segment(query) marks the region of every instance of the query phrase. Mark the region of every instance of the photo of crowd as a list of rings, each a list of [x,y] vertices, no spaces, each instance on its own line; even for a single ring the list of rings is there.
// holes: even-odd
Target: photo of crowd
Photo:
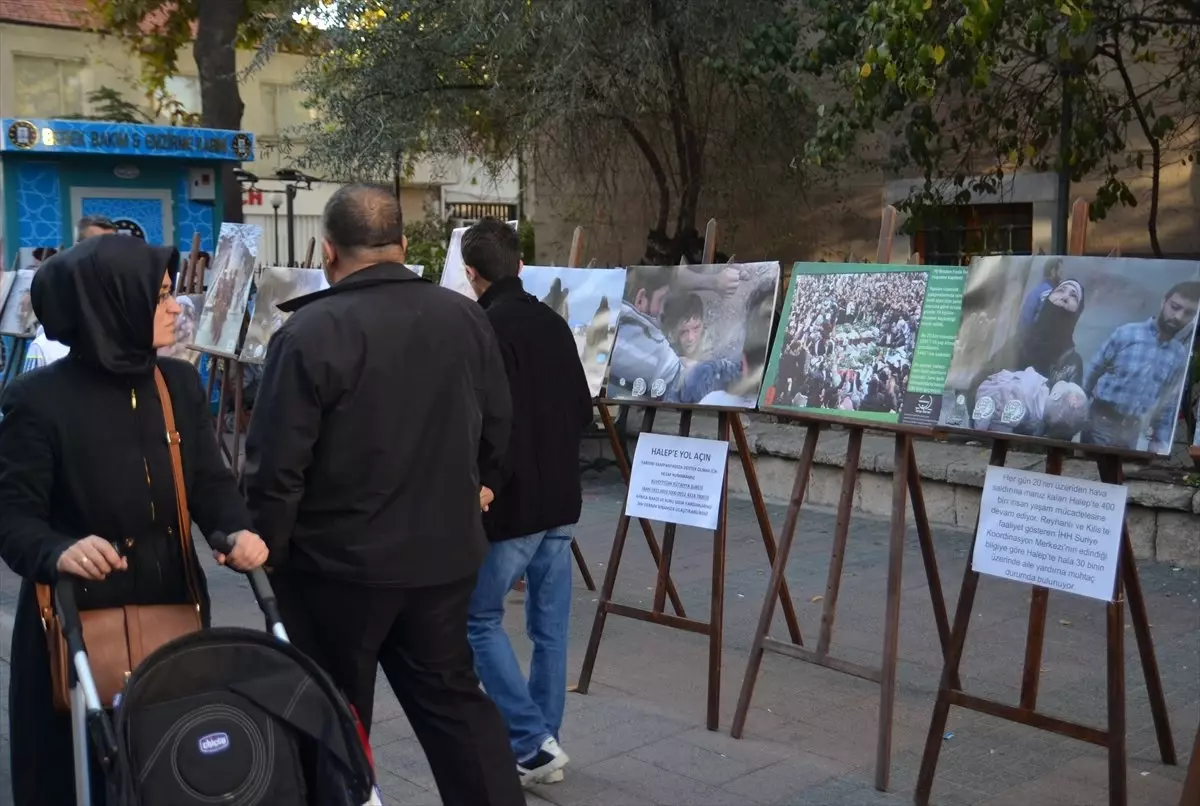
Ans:
[[[963,316],[943,399],[941,424],[948,427],[1086,444],[1162,455],[1170,452],[1184,386],[1200,300],[1200,262],[1082,257],[1003,257],[978,258],[970,270],[964,295]]]
[[[771,337],[780,274],[779,263],[765,263],[683,266],[647,266],[628,269],[605,393],[610,400],[634,400],[727,408],[752,408],[756,405]]]
[[[519,274],[525,290],[559,314],[571,327],[592,396],[599,396],[607,369],[617,328],[617,316],[626,276],[625,269],[587,269],[525,266]]]
[[[255,268],[262,229],[258,225],[222,223],[217,247],[209,275],[208,289],[194,342],[196,347],[208,353],[231,358],[236,358]]]
[[[282,267],[264,267],[255,281],[255,294],[252,313],[241,353],[241,361],[260,365],[264,362],[271,337],[279,330],[290,315],[276,307],[281,303],[327,288],[328,283],[323,269],[313,269]]]
[[[928,280],[928,272],[846,272],[846,267],[829,264],[830,274],[793,274],[790,306],[785,311],[787,322],[777,349],[779,356],[764,392],[764,405],[792,409],[820,409],[844,413],[858,411],[899,414],[907,387]]]

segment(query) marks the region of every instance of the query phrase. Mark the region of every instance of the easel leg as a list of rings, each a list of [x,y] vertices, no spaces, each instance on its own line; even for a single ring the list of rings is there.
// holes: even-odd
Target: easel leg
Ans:
[[[1142,667],[1162,762],[1173,766],[1177,764],[1177,757],[1150,627],[1148,611],[1132,547],[1127,520],[1122,529],[1120,572]],[[1124,480],[1120,459],[1109,457],[1099,462],[1101,479],[1110,483],[1122,484]]]
[[[891,744],[894,710],[899,638],[904,541],[906,533],[909,464],[908,455],[912,449],[911,437],[899,434],[895,440],[891,527],[884,641],[881,671],[881,690],[875,788],[880,791],[886,791],[890,777]]]
[[[628,457],[620,439],[616,432],[615,425],[606,406],[601,404],[599,410],[617,463],[627,487],[630,481],[631,472]],[[661,566],[661,552],[651,524],[647,519],[638,518],[656,569]],[[667,592],[677,616],[686,619],[686,613],[673,581],[668,578]],[[652,430],[656,412],[655,408],[647,408],[641,429],[647,432]]]
[[[1123,600],[1120,581],[1117,582],[1115,600],[1107,605],[1107,667],[1109,798],[1109,806],[1125,806],[1127,798],[1126,763],[1126,743]]]
[[[924,498],[921,478],[914,447],[909,451],[908,464],[908,488],[918,540],[930,594],[935,623],[943,656],[947,653],[950,641],[950,625],[936,555],[933,538]],[[952,682],[953,688],[961,688],[961,683],[956,675]]]
[[[216,356],[207,356],[208,364],[208,375],[205,387],[205,408],[210,407],[211,404],[216,376],[218,370],[219,360]]]
[[[233,378],[234,387],[233,396],[234,419],[232,432],[231,467],[234,477],[240,479],[241,463],[241,445],[244,397],[244,366],[239,362],[232,362],[234,367]]]
[[[1031,597],[1020,698],[1020,708],[1032,711],[1036,709],[1040,678],[1048,605],[1049,589],[1039,586],[1034,586]],[[1060,476],[1063,468],[1064,454],[1063,449],[1051,448],[1048,453],[1045,468],[1046,474]]]
[[[723,636],[723,615],[726,554],[728,478],[728,454],[726,454],[726,470],[722,484],[717,527],[714,533],[713,558],[709,634],[710,638],[709,657],[707,727],[711,732],[719,728],[719,717]],[[727,444],[729,439],[729,415],[722,411],[718,416],[718,440]],[[663,568],[668,568],[664,561]]]
[[[584,556],[577,540],[572,537],[571,550],[578,568],[582,576],[585,585],[588,591],[597,591],[596,585],[588,567]]]
[[[950,708],[950,695],[953,688],[952,681],[958,677],[964,647],[980,575],[972,570],[971,563],[975,539],[973,538],[957,602],[955,617],[938,693],[923,754],[914,796],[914,803],[918,806],[928,806],[931,791]],[[992,447],[989,466],[1004,466],[1007,454],[1007,442],[997,440]]]
[[[730,422],[747,485],[763,539],[769,565],[773,564],[776,556],[776,543],[754,464],[743,422],[739,414],[730,414]],[[802,641],[799,624],[794,605],[786,579],[784,579],[780,591],[780,602],[792,644],[801,645]]]
[[[837,602],[843,573],[845,549],[847,545],[864,430],[855,426],[850,431],[842,477],[842,485],[840,493],[821,621],[816,653],[820,657],[827,655],[831,643],[833,626],[836,616]]]
[[[660,613],[664,612],[667,586],[671,579],[670,572],[677,527],[675,523],[667,523],[664,527],[661,558],[658,564],[658,571],[653,600],[653,612]],[[686,437],[690,434],[692,415],[692,410],[683,410],[681,414],[678,436]]]
[[[1178,806],[1191,806],[1200,801],[1200,726],[1198,726],[1186,777]]]
[[[576,689],[577,693],[587,694],[609,608],[614,591],[617,573],[628,533],[630,518],[623,514],[619,520],[594,619],[593,625]]]
[[[817,425],[809,425],[788,507],[780,535],[780,542],[772,566],[771,573],[742,684],[731,730],[731,736],[741,739],[743,733],[749,709],[764,653],[764,643],[770,631],[776,601],[782,588],[788,560],[794,539],[799,515],[810,477],[820,430]]]

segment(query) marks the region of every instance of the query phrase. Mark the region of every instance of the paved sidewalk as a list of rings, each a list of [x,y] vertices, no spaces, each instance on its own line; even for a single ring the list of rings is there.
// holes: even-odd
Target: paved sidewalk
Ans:
[[[529,803],[564,806],[717,805],[857,806],[910,803],[940,670],[939,652],[920,558],[913,538],[906,550],[898,699],[895,715],[892,793],[873,790],[878,688],[870,683],[773,655],[766,658],[743,741],[727,735],[769,571],[749,503],[735,500],[730,508],[721,732],[704,730],[707,638],[614,617],[609,618],[589,696],[570,695],[562,742],[572,759],[565,782],[531,791]],[[942,806],[1058,806],[1107,804],[1104,750],[956,709],[951,714],[932,800]],[[1200,573],[1143,562],[1142,570],[1177,749],[1184,765],[1200,712]],[[1105,710],[1104,606],[1064,594],[1051,596],[1040,704],[1045,711],[1103,726]],[[1021,671],[1029,588],[986,578],[980,586],[963,669],[967,690],[1016,702]],[[886,577],[887,523],[856,515],[848,549],[833,648],[849,660],[872,663],[880,653]],[[1132,629],[1126,628],[1130,805],[1175,806],[1185,769],[1160,765]],[[376,760],[387,802],[415,806],[440,803],[422,753],[390,690],[381,681],[374,734]],[[815,640],[834,518],[826,509],[805,511],[788,573],[807,641]],[[600,584],[624,492],[611,473],[589,480],[578,538]],[[707,615],[712,535],[680,528],[673,574],[689,614]],[[618,599],[648,605],[655,580],[644,540],[634,523],[618,580]],[[218,624],[262,624],[243,580],[216,568],[210,574]],[[951,613],[969,546],[969,533],[935,526],[938,557]],[[576,581],[570,668],[577,674],[591,625],[596,597]],[[8,633],[17,582],[6,569],[0,572],[0,688],[7,688]],[[7,697],[0,708],[0,806],[8,805]],[[512,633],[521,632],[521,610],[515,605],[508,616]],[[772,521],[778,529],[784,512],[772,506]],[[777,615],[776,636],[787,635]]]

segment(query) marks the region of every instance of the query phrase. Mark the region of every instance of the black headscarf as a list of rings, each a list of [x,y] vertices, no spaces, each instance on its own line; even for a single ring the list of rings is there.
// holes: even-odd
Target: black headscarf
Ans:
[[[154,319],[164,274],[168,273],[173,283],[179,266],[179,251],[172,246],[151,246],[138,238],[113,234],[93,237],[51,257],[37,271],[31,289],[32,305],[47,337],[71,347],[71,357],[115,374],[129,375],[150,373],[155,364],[156,352],[153,346]]]
[[[1031,366],[1044,376],[1049,376],[1055,365],[1064,355],[1074,350],[1074,331],[1085,306],[1085,293],[1082,283],[1072,278],[1059,283],[1055,289],[1068,284],[1074,285],[1078,291],[1079,301],[1076,311],[1071,311],[1053,304],[1048,295],[1042,301],[1033,323],[1023,335],[1020,346],[1020,369]]]

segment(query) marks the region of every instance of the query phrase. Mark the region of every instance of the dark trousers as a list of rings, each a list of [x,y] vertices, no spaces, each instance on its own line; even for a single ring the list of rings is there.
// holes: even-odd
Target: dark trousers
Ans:
[[[369,732],[372,718],[377,665],[381,665],[427,756],[445,806],[523,806],[524,801],[506,728],[498,709],[480,688],[467,635],[468,605],[476,583],[475,575],[449,584],[418,588],[367,587],[294,572],[276,573],[274,581],[285,624],[294,645],[321,665],[345,694]]]

